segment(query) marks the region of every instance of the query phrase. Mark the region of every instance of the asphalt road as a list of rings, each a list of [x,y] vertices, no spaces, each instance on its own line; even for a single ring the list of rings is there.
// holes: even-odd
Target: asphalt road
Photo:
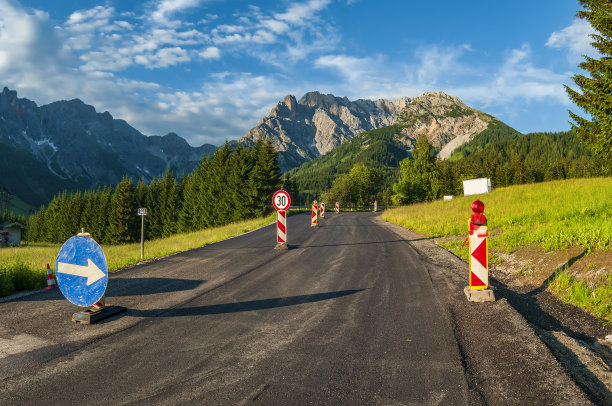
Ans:
[[[426,259],[413,248],[413,241],[381,225],[380,217],[373,213],[328,213],[315,229],[310,227],[308,214],[288,218],[289,251],[274,251],[275,228],[270,226],[242,236],[118,272],[109,279],[108,304],[126,306],[128,311],[106,322],[90,326],[71,323],[71,314],[79,309],[69,303],[55,290],[0,304],[0,403],[8,405],[185,404],[343,405],[390,404],[413,405],[514,404],[478,391],[472,378],[482,372],[470,370],[472,363],[457,335],[470,335],[458,328],[446,298],[441,298]],[[560,372],[553,385],[569,387],[574,384]],[[571,393],[580,405],[587,401],[579,392]]]

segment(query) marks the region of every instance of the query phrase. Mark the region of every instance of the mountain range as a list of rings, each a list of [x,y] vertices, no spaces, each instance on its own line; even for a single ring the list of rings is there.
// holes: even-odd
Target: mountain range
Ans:
[[[191,146],[182,138],[174,133],[158,136],[146,136],[122,120],[114,119],[109,112],[98,113],[94,108],[78,99],[55,102],[41,106],[25,98],[18,98],[15,91],[4,88],[0,95],[0,146],[3,157],[0,161],[0,186],[33,206],[45,203],[56,193],[62,190],[80,190],[115,184],[125,175],[138,179],[150,180],[170,168],[177,174],[190,172],[196,167],[202,156],[214,154],[217,147],[213,145]],[[314,91],[307,93],[298,100],[292,95],[287,96],[273,107],[269,114],[237,142],[249,145],[260,139],[272,141],[278,153],[281,170],[285,172],[329,153],[341,145],[362,134],[365,138],[373,130],[388,128],[386,137],[394,144],[390,147],[376,147],[379,154],[392,148],[393,162],[410,154],[417,138],[423,135],[428,137],[442,158],[447,158],[459,147],[483,132],[492,125],[500,122],[491,116],[467,106],[456,97],[440,92],[425,93],[413,99],[405,97],[394,100],[351,100]],[[333,159],[328,159],[328,166],[334,167]],[[363,148],[368,148],[368,142],[360,142]]]
[[[178,174],[193,171],[203,154],[212,155],[217,147],[212,145],[205,145],[195,148],[190,146],[184,139],[173,133],[162,136],[145,136],[123,120],[114,119],[109,112],[98,113],[93,106],[87,105],[80,100],[60,101],[41,106],[30,100],[17,97],[17,93],[5,87],[0,94],[0,148],[2,155],[0,162],[0,186],[32,205],[44,204],[57,192],[64,189],[71,190],[93,188],[102,185],[113,185],[119,182],[124,175],[137,179],[149,180],[163,173],[169,168]]]
[[[327,153],[343,143],[365,132],[393,125],[403,126],[398,136],[407,151],[412,149],[415,139],[424,134],[439,151],[439,156],[443,159],[448,158],[454,150],[488,128],[496,119],[484,113],[466,106],[459,98],[440,92],[427,92],[413,99],[405,97],[391,101],[384,99],[350,101],[346,98],[336,97],[330,94],[324,95],[318,92],[308,92],[298,102],[293,95],[287,96],[274,107],[269,114],[265,117],[239,141],[245,143],[252,143],[259,139],[272,140],[279,154],[279,162],[284,172]]]

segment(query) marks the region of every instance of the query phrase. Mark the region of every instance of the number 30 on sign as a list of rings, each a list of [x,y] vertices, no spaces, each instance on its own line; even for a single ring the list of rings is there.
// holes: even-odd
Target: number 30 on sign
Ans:
[[[288,209],[290,205],[291,202],[290,197],[287,191],[283,190],[280,190],[274,193],[272,201],[274,208],[278,211],[284,211]]]

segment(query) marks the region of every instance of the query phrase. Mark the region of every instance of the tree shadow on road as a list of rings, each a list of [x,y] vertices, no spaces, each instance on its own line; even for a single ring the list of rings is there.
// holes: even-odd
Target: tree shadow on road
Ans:
[[[110,297],[118,297],[148,295],[162,293],[169,293],[196,289],[197,287],[206,282],[206,280],[195,280],[171,278],[149,277],[151,278],[113,278],[109,279],[108,286],[105,294],[107,298]],[[16,301],[37,301],[66,300],[58,287],[52,290],[43,291],[14,300]]]
[[[133,309],[129,310],[127,315],[139,317],[170,317],[197,316],[221,314],[271,309],[323,301],[342,297],[358,293],[367,289],[357,289],[355,290],[347,290],[332,292],[303,295],[259,300],[248,301],[182,308],[166,309],[137,310]]]

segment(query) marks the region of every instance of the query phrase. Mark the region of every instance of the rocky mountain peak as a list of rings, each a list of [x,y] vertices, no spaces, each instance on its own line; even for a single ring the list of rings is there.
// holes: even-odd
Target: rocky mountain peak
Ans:
[[[389,125],[410,99],[402,98],[392,102],[383,99],[375,101],[363,99],[352,101],[345,97],[337,97],[331,94],[323,94],[317,91],[307,93],[297,101],[294,96],[288,95],[273,108],[268,116],[261,119],[257,126],[250,130],[239,142],[254,143],[259,139],[272,140],[279,154],[281,169],[285,171],[328,152],[342,143],[365,131]]]
[[[405,106],[396,118],[394,123],[405,127],[402,131],[405,140],[413,140],[421,136],[426,136],[433,145],[441,149],[438,155],[442,160],[449,157],[455,149],[467,142],[475,136],[486,129],[493,118],[465,105],[458,97],[449,95],[443,92],[427,92],[411,100],[409,104]]]
[[[40,107],[26,98],[18,98],[17,93],[5,87],[0,94],[0,147],[5,153],[6,166],[0,180],[0,187],[4,187],[24,200],[37,205],[44,202],[60,190],[78,188],[82,189],[118,183],[125,174],[135,179],[143,178],[149,180],[165,171],[170,166],[176,173],[189,172],[196,167],[203,154],[211,155],[217,148],[209,144],[198,148],[191,147],[184,139],[173,133],[161,137],[144,135],[123,120],[113,118],[110,112],[98,113],[95,108],[78,99],[54,102]],[[27,161],[29,170],[23,171],[23,161]]]
[[[15,91],[11,91],[8,87],[4,87],[0,95],[3,99],[17,99],[17,92]]]
[[[298,104],[296,99],[295,96],[291,95],[287,95],[283,100],[283,102],[287,107],[290,111],[295,111],[297,108],[297,104]]]
[[[299,101],[299,104],[305,105],[310,107],[329,108],[333,106],[342,105],[346,106],[346,105],[350,104],[350,100],[346,97],[342,98],[334,96],[333,94],[322,94],[316,91],[306,93]]]
[[[305,94],[297,102],[294,96],[288,95],[274,107],[269,115],[261,119],[257,126],[248,131],[240,142],[253,143],[259,139],[271,140],[279,154],[281,169],[285,171],[324,154],[346,141],[364,132],[395,124],[402,128],[400,137],[407,149],[411,149],[415,139],[422,135],[426,135],[433,145],[441,149],[439,155],[442,159],[451,155],[452,151],[488,127],[493,118],[467,106],[457,97],[441,92],[427,92],[415,98],[402,97],[391,101],[384,99],[373,100],[363,99],[352,101],[347,98],[313,91]]]

